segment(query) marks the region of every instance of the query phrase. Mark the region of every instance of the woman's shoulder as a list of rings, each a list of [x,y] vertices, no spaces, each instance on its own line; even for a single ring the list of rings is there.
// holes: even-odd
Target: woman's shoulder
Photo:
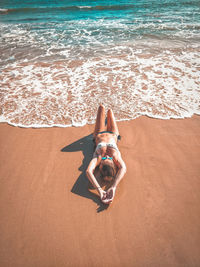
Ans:
[[[120,162],[122,160],[121,153],[119,150],[117,152],[116,150],[113,154],[113,158],[116,162]]]

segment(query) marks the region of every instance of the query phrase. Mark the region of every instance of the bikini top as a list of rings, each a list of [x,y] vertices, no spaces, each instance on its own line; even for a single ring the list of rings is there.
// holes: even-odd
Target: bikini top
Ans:
[[[118,151],[120,150],[118,149],[117,145],[113,139],[113,143],[111,140],[109,143],[104,142],[100,142],[97,146],[95,152],[96,152],[103,147],[110,147]]]

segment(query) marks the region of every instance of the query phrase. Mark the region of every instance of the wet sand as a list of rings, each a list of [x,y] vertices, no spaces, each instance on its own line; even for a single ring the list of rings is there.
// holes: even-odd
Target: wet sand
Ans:
[[[93,125],[77,128],[26,129],[11,126],[4,124],[0,124],[0,155],[1,159],[0,176],[0,267],[47,267],[77,266],[100,267],[134,266],[138,267],[193,266],[200,266],[200,126],[200,115],[191,118],[182,120],[161,120],[142,117],[132,121],[120,122],[119,127],[122,137],[119,146],[127,166],[127,173],[117,189],[114,201],[109,207],[102,204],[97,196],[88,190],[88,182],[84,173],[93,152],[92,133]]]

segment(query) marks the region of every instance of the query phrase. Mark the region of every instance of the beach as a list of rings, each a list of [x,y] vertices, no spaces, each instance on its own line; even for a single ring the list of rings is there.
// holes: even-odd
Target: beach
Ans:
[[[0,186],[0,267],[167,267],[200,267],[200,194],[200,74],[200,11],[199,0],[188,1],[180,0],[151,1],[145,0],[103,0],[43,1],[16,0],[0,2]],[[96,190],[92,188],[85,174],[86,169],[93,155],[94,145],[92,136],[97,110],[100,104],[104,105],[106,110],[112,109],[122,137],[118,145],[127,168],[125,176],[117,188],[114,202],[108,206],[102,203]]]
[[[14,127],[2,122],[0,126],[0,155],[1,159],[0,176],[0,267],[28,267],[71,266],[90,267],[107,266],[111,267],[122,266],[152,267],[163,266],[200,266],[200,260],[200,194],[200,117],[194,114],[193,118],[164,120],[150,118],[143,116],[131,121],[124,121],[118,123],[122,139],[119,143],[119,147],[127,167],[127,173],[117,188],[114,202],[108,206],[101,203],[94,190],[88,190],[88,181],[85,175],[85,170],[93,152],[92,133],[94,125],[87,125],[80,127],[60,128],[56,127],[39,129]]]

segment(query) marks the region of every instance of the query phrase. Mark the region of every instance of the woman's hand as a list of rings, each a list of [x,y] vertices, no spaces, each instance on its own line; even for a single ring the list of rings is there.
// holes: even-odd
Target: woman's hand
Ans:
[[[113,200],[115,195],[116,187],[113,186],[109,188],[106,193],[106,199],[107,203],[111,203]]]
[[[114,198],[116,189],[117,188],[113,186],[109,188],[106,192],[102,190],[103,192],[103,197],[101,199],[104,204],[108,204],[112,202]]]
[[[101,201],[104,203],[106,203],[104,201],[106,198],[106,193],[102,188],[98,188],[98,193],[99,191]]]

